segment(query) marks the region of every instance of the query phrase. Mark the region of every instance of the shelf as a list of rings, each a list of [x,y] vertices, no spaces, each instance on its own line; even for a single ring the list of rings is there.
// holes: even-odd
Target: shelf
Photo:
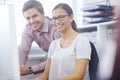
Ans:
[[[81,33],[90,32],[97,31],[97,27],[93,27],[89,28],[85,29],[87,28],[78,28],[78,31]]]
[[[94,27],[107,25],[107,26],[115,23],[117,21],[110,21],[108,22],[97,23],[85,25],[82,25],[84,26],[80,29],[85,28],[90,28]]]

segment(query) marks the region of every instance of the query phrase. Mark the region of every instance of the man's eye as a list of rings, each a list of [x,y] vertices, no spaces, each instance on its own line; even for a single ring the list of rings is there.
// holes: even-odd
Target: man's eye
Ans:
[[[33,18],[35,18],[39,15],[33,15]]]
[[[27,17],[26,16],[26,20],[29,20],[31,18]]]
[[[54,17],[51,19],[55,20],[58,18]]]
[[[57,17],[59,18],[63,18],[65,16],[62,15],[60,16]]]
[[[61,16],[59,17],[57,18],[64,18]]]

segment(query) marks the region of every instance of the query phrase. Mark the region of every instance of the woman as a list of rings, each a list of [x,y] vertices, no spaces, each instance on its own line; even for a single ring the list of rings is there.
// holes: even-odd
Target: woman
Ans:
[[[63,3],[59,3],[61,4],[56,5],[52,12],[52,17],[53,15],[52,21],[54,25],[55,25],[57,29],[61,34],[61,38],[57,39],[51,43],[48,54],[47,64],[46,65],[45,70],[43,74],[34,80],[84,80],[89,80],[88,64],[90,59],[91,51],[90,44],[87,38],[83,36],[79,33],[77,31],[76,25],[73,19],[73,12],[71,8],[68,4]]]

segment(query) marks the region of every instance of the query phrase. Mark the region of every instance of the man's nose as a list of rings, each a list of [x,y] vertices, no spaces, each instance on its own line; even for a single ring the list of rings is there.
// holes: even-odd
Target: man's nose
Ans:
[[[35,22],[36,21],[32,18],[31,17],[30,22],[31,24]]]

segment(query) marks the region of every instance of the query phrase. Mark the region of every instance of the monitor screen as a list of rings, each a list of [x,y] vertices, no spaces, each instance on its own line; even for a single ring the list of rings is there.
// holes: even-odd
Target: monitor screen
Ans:
[[[12,5],[0,5],[0,11],[3,11],[0,14],[0,80],[20,80],[19,71],[18,55],[17,50],[16,40],[15,29],[14,23],[10,22],[15,20],[13,19],[15,18],[10,19],[11,14],[13,17],[12,12],[10,12],[12,8]]]

